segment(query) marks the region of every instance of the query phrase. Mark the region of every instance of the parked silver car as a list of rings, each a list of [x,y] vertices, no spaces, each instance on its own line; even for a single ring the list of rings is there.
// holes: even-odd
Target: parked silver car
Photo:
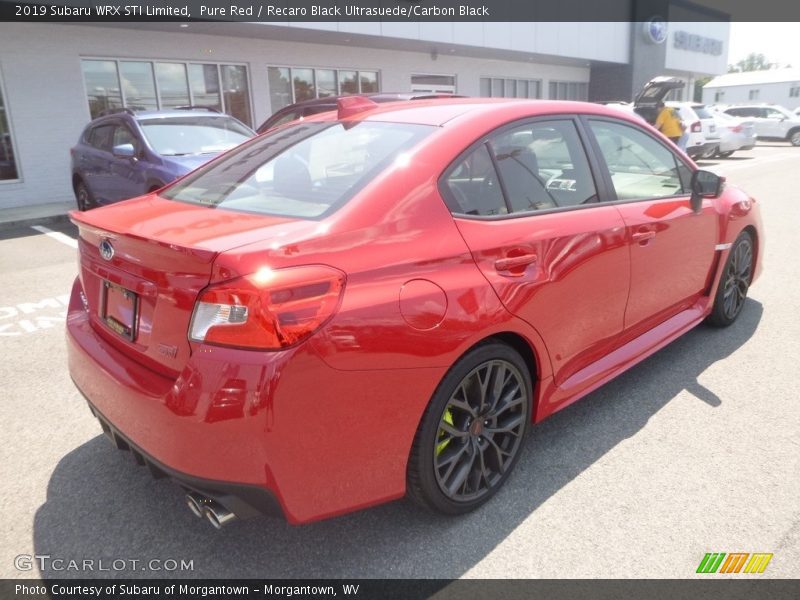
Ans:
[[[757,138],[753,121],[749,119],[734,117],[712,106],[707,108],[715,118],[717,132],[720,137],[720,141],[717,156],[725,158],[729,157],[736,151],[752,149],[755,145]]]
[[[781,106],[772,104],[760,104],[758,105],[740,105],[727,107],[723,110],[729,115],[753,120],[756,133],[759,139],[764,139],[788,141],[794,146],[800,146],[800,117]]]

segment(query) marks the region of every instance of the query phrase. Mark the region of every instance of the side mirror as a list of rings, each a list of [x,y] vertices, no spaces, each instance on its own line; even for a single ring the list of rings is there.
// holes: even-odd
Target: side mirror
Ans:
[[[701,211],[703,198],[717,198],[721,194],[724,178],[721,177],[709,171],[701,170],[697,170],[692,175],[690,184],[691,188],[691,207],[696,212]]]
[[[135,149],[133,144],[128,143],[126,144],[121,144],[113,147],[112,153],[115,157],[122,158],[135,158]]]

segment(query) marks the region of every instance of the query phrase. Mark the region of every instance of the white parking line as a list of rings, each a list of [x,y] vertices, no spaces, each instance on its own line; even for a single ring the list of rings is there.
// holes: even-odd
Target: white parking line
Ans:
[[[52,238],[53,239],[71,247],[77,249],[77,241],[66,235],[62,233],[51,230],[43,226],[35,225],[30,227],[31,228]]]

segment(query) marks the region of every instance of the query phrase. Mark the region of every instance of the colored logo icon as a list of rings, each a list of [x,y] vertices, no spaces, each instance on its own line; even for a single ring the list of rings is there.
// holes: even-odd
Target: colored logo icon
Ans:
[[[710,574],[714,573],[723,574],[732,574],[741,573],[752,574],[763,573],[774,555],[770,553],[706,553],[696,570],[697,573]]]

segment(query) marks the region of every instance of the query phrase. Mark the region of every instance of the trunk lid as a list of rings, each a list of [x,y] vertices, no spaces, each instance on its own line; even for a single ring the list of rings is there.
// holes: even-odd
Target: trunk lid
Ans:
[[[188,330],[196,298],[212,279],[215,258],[224,251],[279,235],[282,241],[294,230],[308,231],[319,223],[216,209],[162,199],[155,195],[150,195],[86,212],[73,211],[69,216],[79,229],[80,276],[92,325],[103,338],[129,357],[164,375],[175,376],[181,371],[191,353]],[[226,277],[224,271],[216,275],[217,279]]]
[[[652,79],[646,83],[634,99],[633,105],[636,112],[651,124],[655,123],[657,116],[657,105],[662,102],[668,93],[672,90],[684,87],[684,81],[676,77],[664,76],[660,76]]]

